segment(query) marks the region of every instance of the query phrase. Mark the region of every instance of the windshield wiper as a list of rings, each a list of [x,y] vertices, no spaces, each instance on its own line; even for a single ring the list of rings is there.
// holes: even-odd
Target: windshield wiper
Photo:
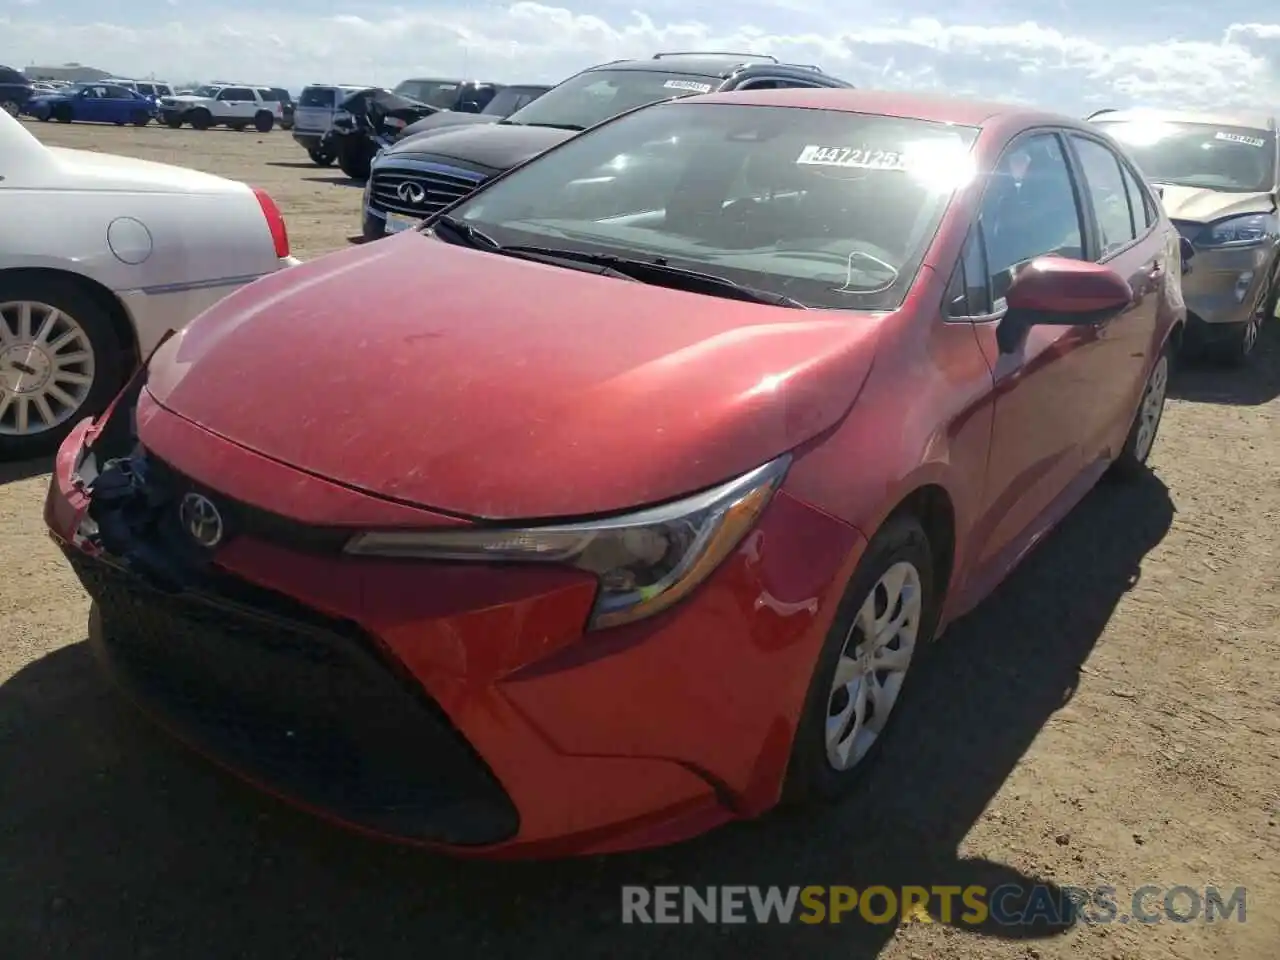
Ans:
[[[431,226],[431,230],[437,230],[442,226],[457,239],[462,241],[466,245],[480,249],[486,248],[497,251],[502,249],[498,242],[477,228],[450,215],[443,215],[433,222]]]
[[[609,254],[600,254],[546,247],[515,245],[499,248],[498,252],[509,255],[530,256],[596,265],[643,282],[653,282],[679,289],[702,290],[707,293],[746,301],[780,306],[797,309],[807,309],[806,305],[790,297],[754,288],[720,276],[673,266],[665,263],[621,257]]]
[[[578,124],[558,123],[533,123],[521,121],[518,125],[537,127],[559,129],[568,131],[579,132],[584,131],[586,127]]]

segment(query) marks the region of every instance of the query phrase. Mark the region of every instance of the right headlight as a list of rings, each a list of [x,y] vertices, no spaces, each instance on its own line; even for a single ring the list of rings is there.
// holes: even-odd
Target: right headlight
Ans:
[[[594,574],[600,584],[587,629],[607,628],[653,616],[679,602],[705,580],[754,526],[786,474],[791,455],[785,455],[739,477],[693,496],[630,514],[573,524],[500,528],[480,527],[426,531],[393,531],[357,533],[344,547],[349,554],[468,562],[547,562],[569,565]]]

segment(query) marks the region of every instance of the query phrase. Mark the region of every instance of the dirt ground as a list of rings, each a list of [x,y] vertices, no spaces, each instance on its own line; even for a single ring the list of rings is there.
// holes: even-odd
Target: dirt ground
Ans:
[[[1247,373],[1192,367],[1179,373],[1147,481],[1100,487],[981,609],[951,630],[922,674],[896,744],[857,798],[838,806],[737,825],[666,851],[562,863],[503,865],[453,861],[356,838],[268,800],[185,753],[120,703],[92,664],[83,640],[87,607],[82,592],[44,535],[40,514],[47,464],[0,467],[0,950],[4,957],[365,960],[428,957],[809,957],[944,960],[948,958],[1237,958],[1266,960],[1280,953],[1280,371],[1280,322]],[[1245,922],[1047,924],[1034,929],[958,923],[777,925],[621,926],[621,884],[956,885],[1035,883],[1116,889],[1122,915],[1139,886],[1247,887]],[[343,246],[358,229],[359,191],[337,172],[313,167],[288,135],[34,124],[45,141],[182,164],[265,186],[282,206],[296,252],[306,259]]]

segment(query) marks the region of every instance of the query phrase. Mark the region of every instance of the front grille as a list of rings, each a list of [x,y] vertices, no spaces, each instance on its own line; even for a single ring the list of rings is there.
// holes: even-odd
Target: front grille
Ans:
[[[371,201],[376,207],[392,212],[423,219],[476,189],[485,179],[482,174],[451,167],[424,165],[412,168],[380,168],[373,173],[370,194]]]
[[[267,789],[356,825],[398,838],[462,845],[492,844],[511,838],[518,830],[518,814],[494,776],[440,709],[412,679],[393,670],[356,626],[312,612],[304,618],[292,613],[295,602],[242,582],[175,594],[154,590],[138,577],[113,564],[65,546],[69,561],[95,603],[90,635],[94,651],[129,694],[181,738]]]

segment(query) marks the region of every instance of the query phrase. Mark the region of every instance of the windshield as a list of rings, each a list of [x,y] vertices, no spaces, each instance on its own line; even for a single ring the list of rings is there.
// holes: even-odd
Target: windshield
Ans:
[[[687,103],[662,105],[634,113],[568,142],[492,184],[451,210],[453,216],[505,245],[529,245],[631,258],[695,270],[817,307],[870,310],[895,308],[905,296],[955,187],[967,180],[976,129],[912,120],[829,111],[740,105]]]
[[[216,97],[220,88],[213,86],[199,86],[191,94],[198,97],[211,98]]]
[[[1267,192],[1275,186],[1276,136],[1274,132],[1252,128],[1184,122],[1122,121],[1100,121],[1093,121],[1123,145],[1148,179],[1160,183],[1235,192]]]
[[[460,83],[444,81],[406,80],[397,85],[392,92],[403,97],[443,109],[451,108],[457,103]]]
[[[565,81],[509,117],[507,123],[584,129],[639,106],[670,98],[708,93],[718,88],[721,82],[718,78],[698,76],[681,73],[633,70],[592,70]]]
[[[545,89],[522,87],[507,87],[498,91],[482,111],[485,115],[494,115],[507,116],[524,107],[543,93]]]

